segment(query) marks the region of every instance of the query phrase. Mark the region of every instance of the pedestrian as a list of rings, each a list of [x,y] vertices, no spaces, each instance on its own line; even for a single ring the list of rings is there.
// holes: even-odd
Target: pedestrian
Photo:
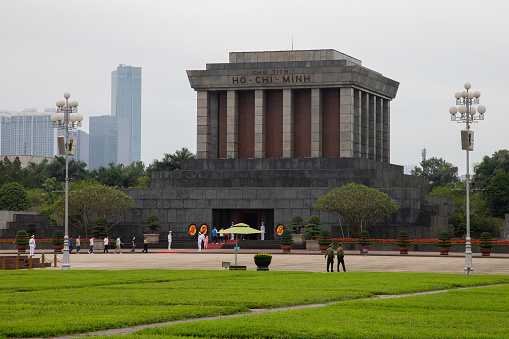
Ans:
[[[211,241],[215,244],[217,244],[217,231],[215,227],[214,226],[212,233],[213,240]]]
[[[135,236],[133,236],[132,243],[132,248],[130,252],[133,253],[135,253]]]
[[[222,243],[223,243],[224,235],[224,234],[220,232],[223,232],[224,228],[221,228],[219,234],[220,234],[219,238],[219,242]]]
[[[344,251],[342,247],[342,243],[339,243],[339,246],[337,252],[337,261],[338,259],[337,266],[337,272],[340,272],[339,268],[340,262],[342,265],[343,271],[346,272],[344,260]]]
[[[116,247],[114,252],[116,255],[117,251],[121,254],[122,254],[121,249],[121,239],[120,235],[119,235],[116,240]]]
[[[327,272],[329,272],[329,265],[330,267],[331,272],[333,272],[334,257],[334,253],[333,246],[334,245],[330,244],[326,251],[325,256],[325,257],[327,261]]]
[[[142,251],[142,253],[148,253],[148,241],[146,237],[145,236],[143,241],[144,249]]]
[[[29,241],[30,257],[34,256],[36,245],[35,237],[36,236],[32,235]]]
[[[103,241],[104,243],[104,248],[103,253],[109,253],[109,240],[108,236],[106,236]]]
[[[80,236],[78,236],[78,238],[76,240],[77,254],[79,254],[79,250],[81,249],[81,243]]]
[[[72,236],[70,237],[69,238],[69,253],[72,253],[73,247],[73,240]]]
[[[208,247],[208,241],[209,239],[207,234],[204,239],[204,249],[207,249]]]
[[[201,251],[203,242],[204,240],[204,235],[200,232],[199,231],[198,238],[198,251]]]
[[[261,233],[262,231],[261,235],[261,239],[263,242],[264,238],[265,232],[265,227],[264,222],[262,222],[260,228]]]
[[[93,253],[94,241],[94,237],[91,237],[89,241],[90,241],[90,248],[88,252],[90,254],[95,254]]]
[[[172,236],[172,231],[169,231],[168,236],[168,250],[171,250]]]

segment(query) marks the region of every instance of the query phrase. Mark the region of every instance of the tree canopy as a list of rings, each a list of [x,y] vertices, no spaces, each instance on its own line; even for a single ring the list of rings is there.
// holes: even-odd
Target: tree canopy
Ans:
[[[399,210],[399,205],[388,195],[372,188],[354,183],[350,183],[339,188],[336,188],[317,200],[313,208],[321,212],[335,213],[341,216],[345,222],[352,236],[355,238],[362,229],[368,229],[382,219],[387,217]]]
[[[458,174],[458,168],[452,164],[447,162],[441,158],[432,157],[432,158],[421,161],[420,166],[422,167],[416,167],[411,171],[411,175],[424,177],[428,179],[429,184],[428,188],[428,192],[432,191],[435,187],[445,186],[450,183],[454,183],[459,181]]]
[[[27,193],[22,185],[16,182],[12,182],[3,185],[0,189],[0,210],[17,211],[26,211],[31,205]]]
[[[493,153],[492,157],[488,156],[484,156],[482,161],[474,165],[474,174],[472,178],[472,183],[473,187],[482,189],[486,189],[490,183],[491,179],[498,173],[509,173],[509,150],[503,149]]]
[[[165,154],[162,160],[154,160],[149,166],[147,170],[149,174],[154,171],[168,171],[179,170],[181,167],[181,160],[195,159],[195,155],[186,148],[185,147],[180,150],[176,150],[174,154],[163,153]]]

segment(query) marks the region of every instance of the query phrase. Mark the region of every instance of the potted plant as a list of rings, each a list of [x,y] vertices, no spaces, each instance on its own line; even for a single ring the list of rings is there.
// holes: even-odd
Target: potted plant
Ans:
[[[91,232],[91,236],[92,236],[97,239],[103,239],[108,236],[110,228],[108,226],[108,222],[106,218],[104,217],[98,217],[95,221],[95,225],[92,229]],[[94,249],[100,250],[104,250],[104,242],[102,241],[98,241],[94,243]]]
[[[366,230],[362,230],[358,235],[357,242],[360,253],[367,253],[369,250],[370,246],[370,235],[368,231]]]
[[[18,231],[15,237],[15,241],[14,242],[18,251],[18,253],[24,253],[26,249],[29,242],[29,238],[28,234],[25,230],[21,230],[19,231]]]
[[[408,250],[410,249],[411,242],[409,239],[409,235],[408,231],[404,230],[401,230],[398,235],[397,243],[398,249],[400,252],[400,254],[408,254]]]
[[[145,239],[146,237],[147,243],[158,243],[159,239],[159,234],[156,233],[157,231],[161,226],[157,216],[152,214],[147,218],[147,222],[145,225],[141,225],[141,227],[148,227],[150,230],[150,234],[144,234]]]
[[[37,229],[37,225],[34,223],[28,223],[27,226],[27,232],[29,236],[34,235],[35,235]]]
[[[318,241],[319,246],[322,253],[326,253],[325,252],[331,243],[330,231],[324,229],[320,231]]]
[[[287,229],[286,229],[282,232],[280,241],[281,249],[282,247],[284,253],[288,253],[291,252],[291,249],[294,243],[294,241],[292,235],[292,231]]]
[[[53,246],[54,252],[55,253],[61,253],[63,248],[64,242],[64,233],[60,230],[56,230],[53,234],[53,236],[51,242]]]
[[[303,239],[301,233],[301,229],[307,226],[306,225],[303,221],[303,218],[300,216],[296,216],[294,217],[293,217],[292,221],[288,226],[292,229],[293,233],[292,235],[296,244],[301,244],[303,243]]]
[[[452,245],[450,233],[446,231],[444,231],[439,234],[439,240],[437,244],[438,247],[441,255],[448,255],[449,252]]]
[[[317,238],[322,228],[320,219],[317,215],[313,215],[308,218],[308,223],[305,227],[307,229],[303,232],[303,236],[306,240],[306,250],[312,251],[319,250],[319,246]]]
[[[259,253],[254,256],[255,265],[256,263],[257,267],[257,271],[268,271],[270,263],[271,263],[272,255],[268,253]]]
[[[482,232],[480,236],[478,245],[482,254],[482,256],[489,256],[492,251],[492,247],[494,246],[493,242],[493,238],[489,232]]]

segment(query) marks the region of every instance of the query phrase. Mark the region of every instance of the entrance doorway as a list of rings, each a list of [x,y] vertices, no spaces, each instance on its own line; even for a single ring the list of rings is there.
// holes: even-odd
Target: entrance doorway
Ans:
[[[213,225],[218,231],[222,228],[226,229],[233,224],[244,223],[255,229],[260,229],[261,222],[264,222],[265,228],[265,239],[270,240],[274,239],[274,209],[213,209]],[[261,240],[260,234],[253,234],[251,235],[246,235],[245,239],[254,240]]]

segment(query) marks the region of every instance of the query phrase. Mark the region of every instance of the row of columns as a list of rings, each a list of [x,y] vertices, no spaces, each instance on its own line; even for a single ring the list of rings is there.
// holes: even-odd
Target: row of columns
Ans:
[[[361,90],[343,86],[339,91],[339,104],[340,126],[339,137],[340,157],[364,158],[388,163],[390,159],[390,100]],[[218,158],[220,137],[219,132],[219,91],[197,91],[197,158]],[[226,99],[226,158],[238,158],[238,93],[234,90],[228,90],[225,95]],[[265,158],[266,138],[266,99],[265,90],[254,90],[254,158]],[[283,117],[283,139],[282,152],[283,158],[294,158],[294,89],[283,89],[282,113]],[[311,91],[311,158],[322,158],[322,90],[314,87]]]

